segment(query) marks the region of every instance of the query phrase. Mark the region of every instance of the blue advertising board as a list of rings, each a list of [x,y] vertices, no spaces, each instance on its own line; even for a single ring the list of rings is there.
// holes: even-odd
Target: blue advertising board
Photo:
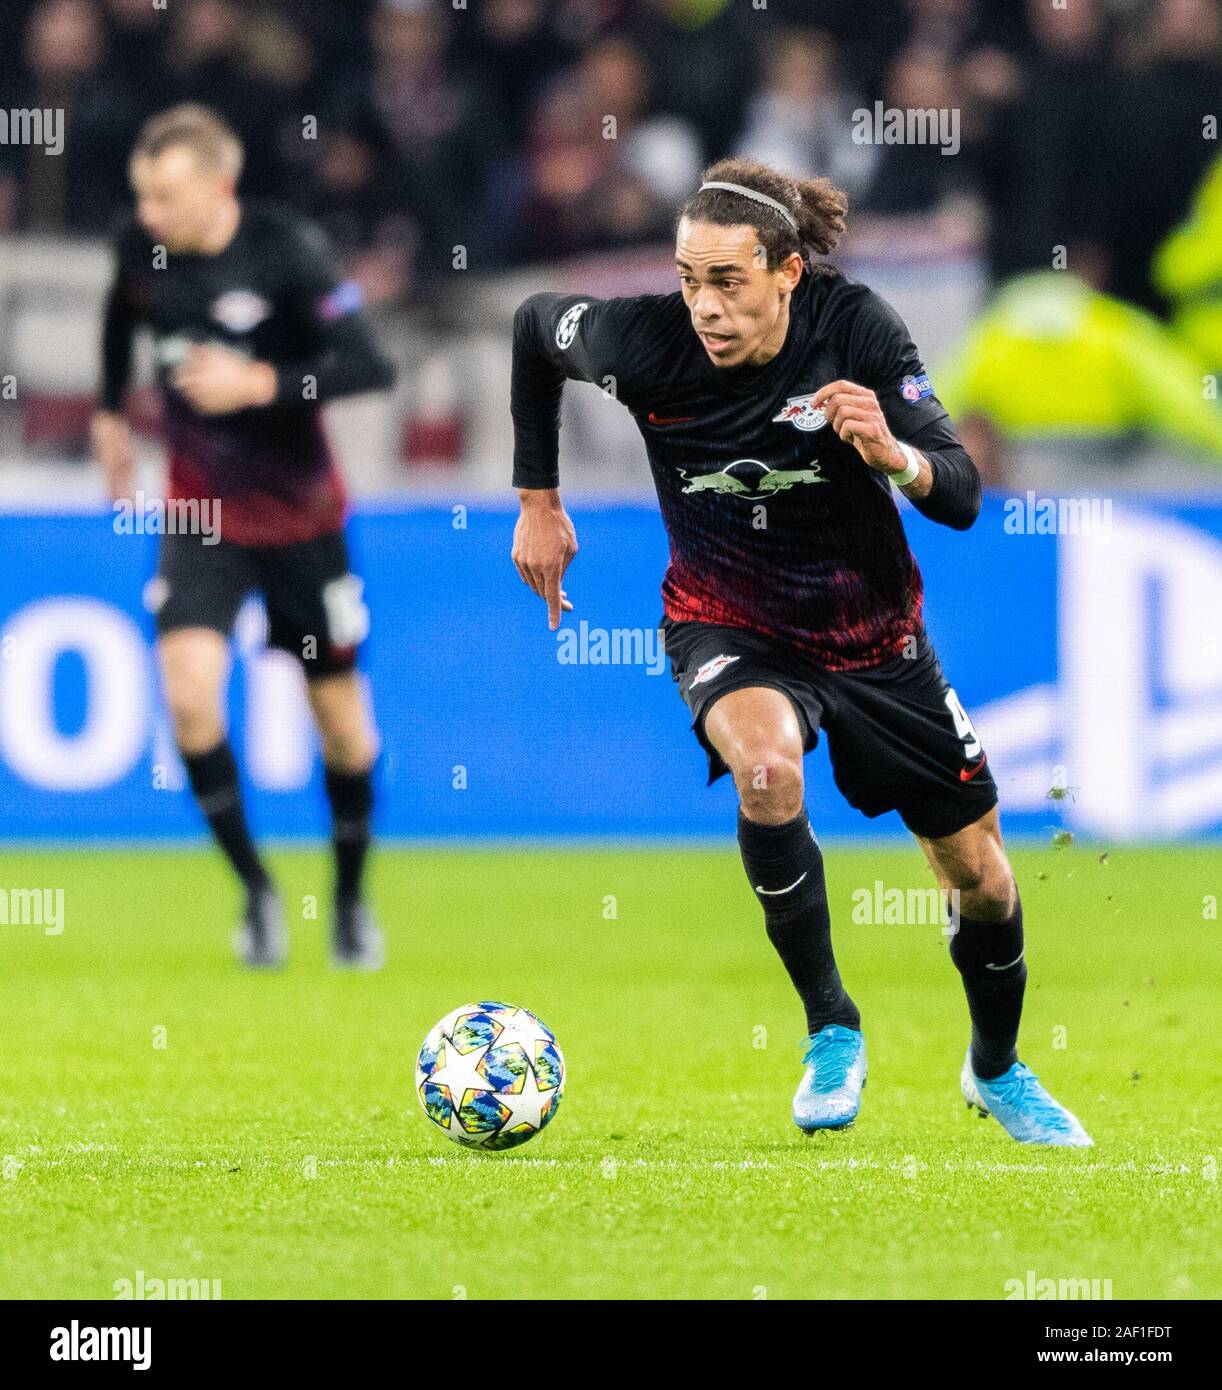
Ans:
[[[736,803],[728,779],[707,788],[705,762],[655,640],[667,541],[652,506],[575,506],[580,548],[566,584],[576,608],[552,634],[542,604],[524,588],[509,560],[514,511],[474,503],[365,509],[349,524],[373,624],[363,655],[384,743],[379,828],[388,837],[703,836],[729,833]],[[926,621],[949,678],[982,737],[1000,788],[1006,830],[1043,835],[1056,825],[1114,840],[1195,838],[1222,832],[1222,506],[1146,500],[1108,503],[1106,525],[1062,513],[1041,529],[1041,499],[989,498],[975,527],[962,534],[931,524],[906,507],[905,521],[926,581]],[[151,619],[141,598],[155,565],[156,536],[116,534],[110,515],[0,515],[0,839],[185,839],[201,835],[158,694]],[[309,837],[326,831],[318,753],[295,663],[263,646],[261,611],[253,599],[239,618],[230,693],[231,729],[257,831],[279,837]],[[808,759],[811,818],[822,835],[879,835],[902,831],[895,815],[867,821],[838,796],[822,748]]]

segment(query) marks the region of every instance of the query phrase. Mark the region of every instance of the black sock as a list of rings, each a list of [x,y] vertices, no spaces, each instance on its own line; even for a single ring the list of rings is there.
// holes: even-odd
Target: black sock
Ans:
[[[243,809],[237,768],[229,742],[223,738],[214,748],[199,754],[182,754],[192,791],[218,843],[248,890],[252,892],[268,885],[270,881],[249,832]]]
[[[371,816],[373,801],[373,778],[372,769],[356,773],[345,772],[327,767],[325,771],[325,785],[333,816],[333,839],[336,867],[336,902],[350,904],[360,900],[362,876],[371,838]]]
[[[987,922],[960,916],[957,930],[950,940],[950,955],[963,979],[972,1024],[971,1057],[973,1072],[983,1080],[997,1078],[1017,1061],[1016,1048],[1027,972],[1023,956],[1024,944],[1021,902],[1016,899],[1015,911],[1006,922]]]
[[[750,883],[764,909],[767,934],[785,966],[805,1008],[808,1034],[834,1023],[860,1031],[860,1013],[844,989],[834,959],[822,856],[804,808],[798,817],[782,825],[768,825],[750,820],[739,810],[738,835],[744,866]]]

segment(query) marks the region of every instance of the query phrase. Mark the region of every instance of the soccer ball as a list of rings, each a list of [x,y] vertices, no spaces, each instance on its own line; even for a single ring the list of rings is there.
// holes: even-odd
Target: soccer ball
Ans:
[[[561,1100],[565,1082],[565,1062],[552,1032],[528,1010],[500,1002],[479,1002],[455,1008],[436,1024],[422,1044],[416,1066],[416,1092],[429,1119],[453,1140],[464,1145],[495,1150],[508,1149],[525,1143],[552,1119]]]

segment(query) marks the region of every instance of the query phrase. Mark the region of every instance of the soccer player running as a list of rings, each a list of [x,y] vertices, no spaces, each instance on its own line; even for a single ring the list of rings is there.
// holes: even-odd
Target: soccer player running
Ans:
[[[631,411],[642,433],[670,542],[661,631],[713,779],[729,771],[739,794],[738,837],[745,869],[764,912],[766,930],[804,1004],[808,1037],[792,1113],[803,1131],[845,1128],[857,1118],[867,1067],[861,1020],[834,961],[823,859],[804,806],[803,757],[825,730],[837,787],[868,817],[895,809],[916,838],[959,919],[949,947],[967,995],[972,1037],[961,1075],[963,1097],[1019,1141],[1074,1146],[1092,1143],[1077,1119],[1053,1099],[1015,1053],[1026,977],[1020,897],[1001,842],[996,791],[979,739],[941,669],[922,623],[922,582],[891,491],[894,484],[929,518],[959,530],[971,526],[980,508],[979,476],[946,417],[901,319],[876,293],[812,259],[830,252],[844,229],[845,197],[824,179],[798,181],[759,163],[737,159],[712,165],[676,223],[677,293],[601,300],[578,294],[535,294],[515,317],[512,378],[515,483],[521,500],[512,557],[523,581],[547,602],[551,628],[571,606],[561,582],[578,544],[558,491],[558,418],[564,378],[598,382]]]
[[[229,665],[228,639],[243,598],[256,590],[266,599],[269,644],[294,654],[304,669],[309,704],[321,735],[326,790],[332,812],[336,871],[332,950],[336,965],[375,969],[382,963],[382,938],[362,897],[362,877],[369,844],[377,734],[355,667],[356,649],[369,627],[360,581],[351,573],[343,531],[346,496],[321,423],[320,406],[337,396],[388,387],[394,376],[360,312],[356,286],[340,282],[317,230],[285,209],[238,200],[236,189],[244,152],[235,134],[216,114],[200,106],[180,106],[152,118],[139,135],[129,166],[137,213],[116,239],[117,270],[105,311],[102,402],[92,426],[93,444],[113,499],[130,498],[135,453],[123,410],[136,328],[152,331],[168,453],[167,516],[183,514],[172,502],[197,500],[219,510],[219,534],[166,533],[161,539],[155,603],[160,665],[175,736],[193,792],[219,844],[245,887],[246,905],[237,945],[242,961],[252,967],[277,967],[288,951],[282,906],[247,826],[222,707]]]

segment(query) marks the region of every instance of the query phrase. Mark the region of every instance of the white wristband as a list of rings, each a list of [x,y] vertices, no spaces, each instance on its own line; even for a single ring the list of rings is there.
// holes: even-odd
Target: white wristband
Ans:
[[[892,483],[901,488],[910,484],[916,480],[920,473],[920,463],[915,453],[910,446],[901,441],[897,441],[898,446],[907,460],[907,466],[902,472],[889,475]]]

